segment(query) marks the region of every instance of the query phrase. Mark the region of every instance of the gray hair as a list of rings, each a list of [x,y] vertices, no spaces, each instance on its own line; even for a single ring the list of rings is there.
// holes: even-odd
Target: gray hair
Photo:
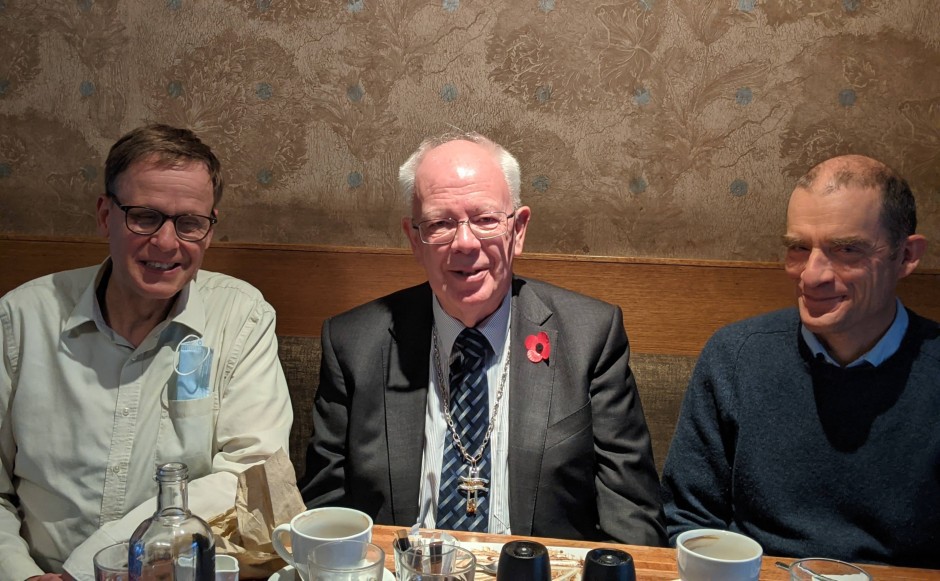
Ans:
[[[508,187],[514,209],[521,207],[521,175],[519,163],[516,158],[500,145],[475,132],[465,133],[447,133],[437,137],[433,137],[423,140],[415,152],[400,166],[398,178],[399,186],[405,206],[406,216],[411,214],[415,193],[415,182],[416,170],[426,154],[437,147],[453,141],[467,141],[488,147],[492,150],[495,159],[500,166]]]

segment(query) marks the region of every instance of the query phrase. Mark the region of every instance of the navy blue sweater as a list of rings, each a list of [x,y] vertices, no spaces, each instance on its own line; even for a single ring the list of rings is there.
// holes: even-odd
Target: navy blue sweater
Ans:
[[[898,352],[877,367],[840,368],[815,360],[799,334],[799,317],[796,309],[787,309],[732,324],[718,331],[704,348],[690,382],[662,478],[670,542],[682,531],[705,526],[734,530],[756,539],[770,556],[820,557],[940,569],[940,326],[909,311],[910,324]]]

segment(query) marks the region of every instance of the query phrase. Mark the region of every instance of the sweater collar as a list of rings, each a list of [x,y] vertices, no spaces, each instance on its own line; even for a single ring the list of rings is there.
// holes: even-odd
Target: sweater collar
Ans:
[[[844,367],[849,368],[857,367],[866,363],[876,367],[880,365],[886,360],[897,352],[909,325],[909,317],[899,298],[896,298],[896,315],[892,324],[878,342],[868,351]],[[817,337],[801,323],[800,331],[803,338],[815,358],[820,358],[828,364],[841,367],[831,356]]]

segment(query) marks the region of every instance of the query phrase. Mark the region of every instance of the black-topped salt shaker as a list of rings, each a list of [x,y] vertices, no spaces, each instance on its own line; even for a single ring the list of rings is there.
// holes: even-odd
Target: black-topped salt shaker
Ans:
[[[535,541],[515,540],[503,545],[498,562],[496,580],[501,581],[551,581],[551,568],[549,555],[545,546]]]
[[[636,581],[635,566],[631,555],[619,549],[605,548],[597,548],[592,550],[586,555],[582,577],[582,581]]]

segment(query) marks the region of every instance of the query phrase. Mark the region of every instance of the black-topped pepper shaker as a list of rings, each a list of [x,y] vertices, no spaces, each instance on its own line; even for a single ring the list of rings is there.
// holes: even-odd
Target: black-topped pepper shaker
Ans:
[[[518,540],[509,542],[503,545],[500,555],[497,568],[497,581],[551,581],[551,567],[548,552],[545,546],[535,541]]]
[[[618,549],[606,548],[596,548],[587,553],[585,560],[582,581],[636,581],[635,567],[632,556],[628,553]]]

